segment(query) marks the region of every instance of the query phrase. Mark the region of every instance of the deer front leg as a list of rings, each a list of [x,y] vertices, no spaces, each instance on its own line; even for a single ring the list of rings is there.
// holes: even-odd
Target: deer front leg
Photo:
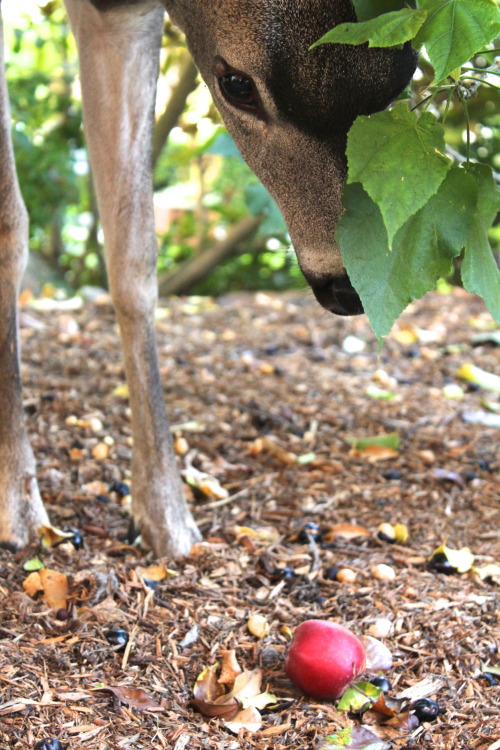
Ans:
[[[35,460],[24,429],[19,356],[18,314],[17,305],[20,283],[28,255],[28,222],[26,210],[20,192],[16,174],[10,134],[11,122],[3,59],[3,29],[0,15],[0,545],[14,549],[19,548],[37,537],[37,529],[49,521],[40,497],[35,477]]]
[[[159,555],[186,555],[200,535],[185,502],[175,460],[161,385],[155,341],[154,318],[157,294],[156,268],[157,248],[153,217],[151,163],[151,147],[158,60],[164,17],[163,9],[150,0],[103,11],[99,10],[100,0],[65,0],[79,51],[85,129],[104,233],[106,260],[110,289],[120,329],[132,416],[133,449],[132,470],[132,508],[135,521],[144,541]]]

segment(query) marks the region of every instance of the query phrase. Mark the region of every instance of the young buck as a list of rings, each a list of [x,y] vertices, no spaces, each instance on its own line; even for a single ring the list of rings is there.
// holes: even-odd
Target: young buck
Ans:
[[[103,227],[109,285],[119,324],[131,406],[134,449],[132,464],[133,516],[143,539],[159,555],[185,555],[200,535],[184,500],[173,451],[157,361],[154,324],[157,246],[153,219],[150,157],[158,59],[165,10],[186,35],[188,45],[226,124],[245,159],[277,200],[288,226],[301,269],[321,305],[332,312],[347,315],[361,312],[360,301],[350,284],[333,238],[341,207],[341,188],[346,169],[345,156],[346,134],[355,117],[385,108],[409,81],[416,65],[412,49],[370,49],[366,46],[325,45],[309,52],[309,46],[334,25],[356,19],[351,0],[162,0],[64,0],[79,51],[85,130]],[[36,483],[34,457],[24,428],[20,376],[17,298],[27,255],[27,214],[19,191],[10,137],[10,114],[1,58],[0,107],[0,543],[16,550],[37,536],[37,529],[49,522]]]

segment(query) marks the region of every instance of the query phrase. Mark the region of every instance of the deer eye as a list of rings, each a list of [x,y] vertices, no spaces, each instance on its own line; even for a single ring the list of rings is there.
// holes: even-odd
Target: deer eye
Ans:
[[[229,73],[218,78],[219,85],[222,92],[226,99],[231,103],[237,106],[241,106],[247,109],[252,109],[257,107],[257,103],[253,81],[249,78],[237,73]]]
[[[263,117],[262,106],[256,87],[252,78],[246,74],[233,68],[222,58],[217,56],[214,60],[213,69],[213,73],[217,80],[221,92],[225,99],[232,105],[238,108],[255,114],[260,117]]]

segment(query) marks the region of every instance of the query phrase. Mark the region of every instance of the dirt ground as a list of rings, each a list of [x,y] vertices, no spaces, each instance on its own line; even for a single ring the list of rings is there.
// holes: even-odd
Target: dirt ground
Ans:
[[[500,348],[492,342],[478,343],[474,338],[493,329],[481,302],[458,290],[451,295],[432,294],[410,308],[379,354],[365,318],[341,320],[321,311],[308,293],[236,295],[217,301],[190,299],[164,302],[158,321],[159,351],[165,391],[182,469],[189,464],[214,476],[230,497],[185,489],[205,539],[186,560],[160,560],[160,567],[143,570],[155,560],[127,542],[128,520],[117,482],[128,483],[131,449],[129,415],[115,321],[107,303],[71,311],[24,310],[22,335],[26,414],[38,463],[40,486],[53,523],[62,529],[77,528],[84,536],[83,548],[72,544],[0,555],[0,748],[30,748],[45,737],[57,737],[66,750],[275,748],[279,750],[337,747],[324,739],[343,728],[365,726],[383,738],[373,749],[494,750],[500,747],[500,588],[493,574],[483,579],[476,570],[448,575],[429,568],[428,557],[446,541],[450,548],[470,547],[476,569],[500,561],[500,429],[466,421],[474,413],[499,404],[499,394],[460,381],[456,370],[467,362],[500,375]],[[398,708],[391,718],[371,709],[361,717],[303,696],[284,675],[283,659],[295,626],[314,617],[342,623],[358,634],[376,635],[391,651],[394,665],[387,673]],[[262,713],[262,726],[256,731],[228,726],[188,706],[197,675],[232,649],[242,669],[263,671],[262,688],[278,696]],[[62,574],[69,590],[52,606],[23,585],[30,574],[25,565],[38,554],[47,568]],[[425,696],[437,700],[441,711],[433,723],[407,723],[411,700]],[[398,449],[353,447],[345,440],[394,432],[400,435]],[[406,524],[410,538],[392,544],[376,535],[380,523]],[[130,635],[125,652],[111,645],[105,633],[120,626]],[[260,629],[248,630],[248,619],[260,614]]]

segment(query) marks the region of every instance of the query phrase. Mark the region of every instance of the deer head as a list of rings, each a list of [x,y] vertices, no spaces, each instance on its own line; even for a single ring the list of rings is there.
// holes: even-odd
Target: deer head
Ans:
[[[245,159],[276,200],[285,218],[301,269],[319,302],[327,309],[338,314],[362,313],[361,303],[346,274],[333,234],[341,212],[341,191],[346,172],[345,148],[347,133],[356,116],[382,110],[402,91],[415,70],[415,56],[411,48],[370,49],[366,46],[324,45],[309,52],[309,46],[337,24],[357,20],[351,0],[163,0],[173,22],[185,32],[188,45],[226,125]]]

